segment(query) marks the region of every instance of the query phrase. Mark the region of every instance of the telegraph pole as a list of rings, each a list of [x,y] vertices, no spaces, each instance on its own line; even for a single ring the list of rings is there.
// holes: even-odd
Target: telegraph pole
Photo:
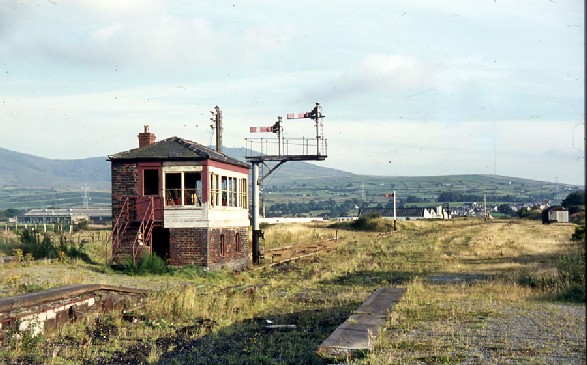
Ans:
[[[211,127],[216,130],[216,151],[218,152],[222,152],[222,112],[219,106],[215,106],[214,110],[210,111],[213,116],[209,119],[214,123]]]
[[[487,220],[488,216],[487,215],[487,204],[486,193],[484,193],[484,220]]]

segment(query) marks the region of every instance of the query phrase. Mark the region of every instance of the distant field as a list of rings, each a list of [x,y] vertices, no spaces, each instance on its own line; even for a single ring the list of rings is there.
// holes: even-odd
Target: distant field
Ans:
[[[30,189],[14,189],[6,190],[0,190],[0,210],[4,210],[10,208],[23,209],[46,208],[50,207],[61,208],[82,207],[84,204],[84,191],[64,191],[52,190]],[[109,207],[111,203],[111,195],[109,191],[88,191],[88,205],[96,207],[105,206]]]
[[[267,207],[279,203],[321,201],[331,199],[338,202],[354,199],[372,204],[386,204],[390,200],[383,195],[396,191],[399,202],[407,203],[409,199],[420,199],[426,201],[420,206],[428,206],[432,203],[436,203],[440,194],[444,192],[452,192],[478,196],[477,203],[482,202],[485,194],[489,203],[496,203],[516,201],[533,202],[540,202],[544,200],[551,200],[558,203],[578,187],[539,181],[489,175],[463,175],[428,177],[386,177],[345,174],[340,176],[298,179],[269,178],[264,183],[261,197]],[[0,210],[11,208],[25,209],[55,207],[61,208],[80,207],[84,202],[84,193],[81,186],[79,190],[37,189],[25,189],[7,188],[0,190]],[[89,205],[94,206],[110,206],[110,192],[105,190],[89,190]],[[278,177],[279,168],[274,174]],[[290,171],[286,176],[292,176]]]
[[[509,202],[513,200],[505,197],[513,197],[518,201],[533,202],[545,200],[553,200],[556,204],[577,188],[553,183],[522,179],[488,175],[468,175],[429,177],[392,177],[360,176],[356,175],[352,177],[343,177],[335,179],[328,179],[293,181],[284,182],[279,185],[271,183],[271,179],[265,183],[263,198],[267,205],[278,203],[297,202],[308,202],[312,200],[323,200],[332,199],[336,201],[342,201],[355,198],[374,204],[380,203],[384,205],[390,201],[383,194],[396,192],[399,201],[406,203],[409,197],[427,200],[419,206],[429,206],[431,202],[436,202],[440,194],[444,192],[454,192],[481,197],[476,202],[482,202],[484,194],[488,201],[494,203]]]

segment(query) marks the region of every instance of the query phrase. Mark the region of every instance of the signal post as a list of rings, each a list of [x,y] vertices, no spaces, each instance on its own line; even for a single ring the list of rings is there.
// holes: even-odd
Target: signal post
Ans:
[[[278,138],[247,138],[247,154],[246,159],[252,166],[251,180],[252,186],[251,222],[252,230],[252,258],[254,264],[258,264],[261,258],[260,239],[264,237],[259,225],[260,193],[263,180],[276,170],[279,166],[288,161],[324,161],[327,156],[327,147],[326,140],[323,135],[323,117],[321,105],[317,103],[311,112],[287,114],[287,119],[311,119],[315,121],[316,135],[315,140],[304,138],[284,138],[283,133],[282,118],[278,117],[276,123],[269,127],[250,127],[250,133],[275,133]],[[277,162],[263,177],[259,175],[259,165],[267,162]],[[309,152],[315,148],[315,154]]]

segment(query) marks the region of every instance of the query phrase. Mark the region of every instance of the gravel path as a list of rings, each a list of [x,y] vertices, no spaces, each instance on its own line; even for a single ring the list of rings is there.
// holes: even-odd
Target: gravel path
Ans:
[[[586,364],[586,311],[584,305],[574,305],[543,303],[525,303],[518,307],[500,303],[496,303],[495,311],[488,317],[470,323],[456,322],[431,322],[421,323],[407,332],[391,334],[402,338],[402,343],[412,345],[394,349],[390,357],[391,363],[426,364],[548,364]]]
[[[536,304],[529,308],[504,308],[498,311],[498,317],[488,320],[484,327],[477,336],[480,341],[477,347],[481,355],[481,362],[488,364],[534,364],[538,363],[551,364],[586,364],[586,324],[585,320],[586,316],[585,306],[556,304]]]

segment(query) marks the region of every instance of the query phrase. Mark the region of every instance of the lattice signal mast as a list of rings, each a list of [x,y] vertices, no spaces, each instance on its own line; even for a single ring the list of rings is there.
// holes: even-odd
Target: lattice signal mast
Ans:
[[[272,173],[281,165],[288,161],[324,161],[327,156],[327,142],[323,135],[323,117],[321,104],[317,103],[311,112],[287,114],[287,119],[311,119],[315,121],[316,134],[315,141],[315,154],[313,153],[314,147],[314,140],[307,138],[291,138],[285,139],[283,135],[282,117],[278,117],[277,121],[274,125],[266,127],[250,127],[250,133],[277,133],[277,140],[269,138],[247,138],[247,153],[246,160],[252,164],[252,211],[251,224],[253,232],[252,242],[253,258],[253,263],[258,264],[261,256],[259,240],[263,236],[263,232],[259,229],[259,215],[260,203],[259,194],[262,181]],[[268,161],[278,162],[263,176],[259,176],[259,165]]]
[[[316,155],[321,155],[321,147],[325,144],[320,141],[324,141],[323,134],[323,124],[322,120],[325,116],[322,115],[322,109],[319,103],[315,103],[317,104],[311,112],[301,113],[293,113],[287,114],[287,119],[298,119],[307,118],[315,120],[316,134],[316,146],[317,148]]]

